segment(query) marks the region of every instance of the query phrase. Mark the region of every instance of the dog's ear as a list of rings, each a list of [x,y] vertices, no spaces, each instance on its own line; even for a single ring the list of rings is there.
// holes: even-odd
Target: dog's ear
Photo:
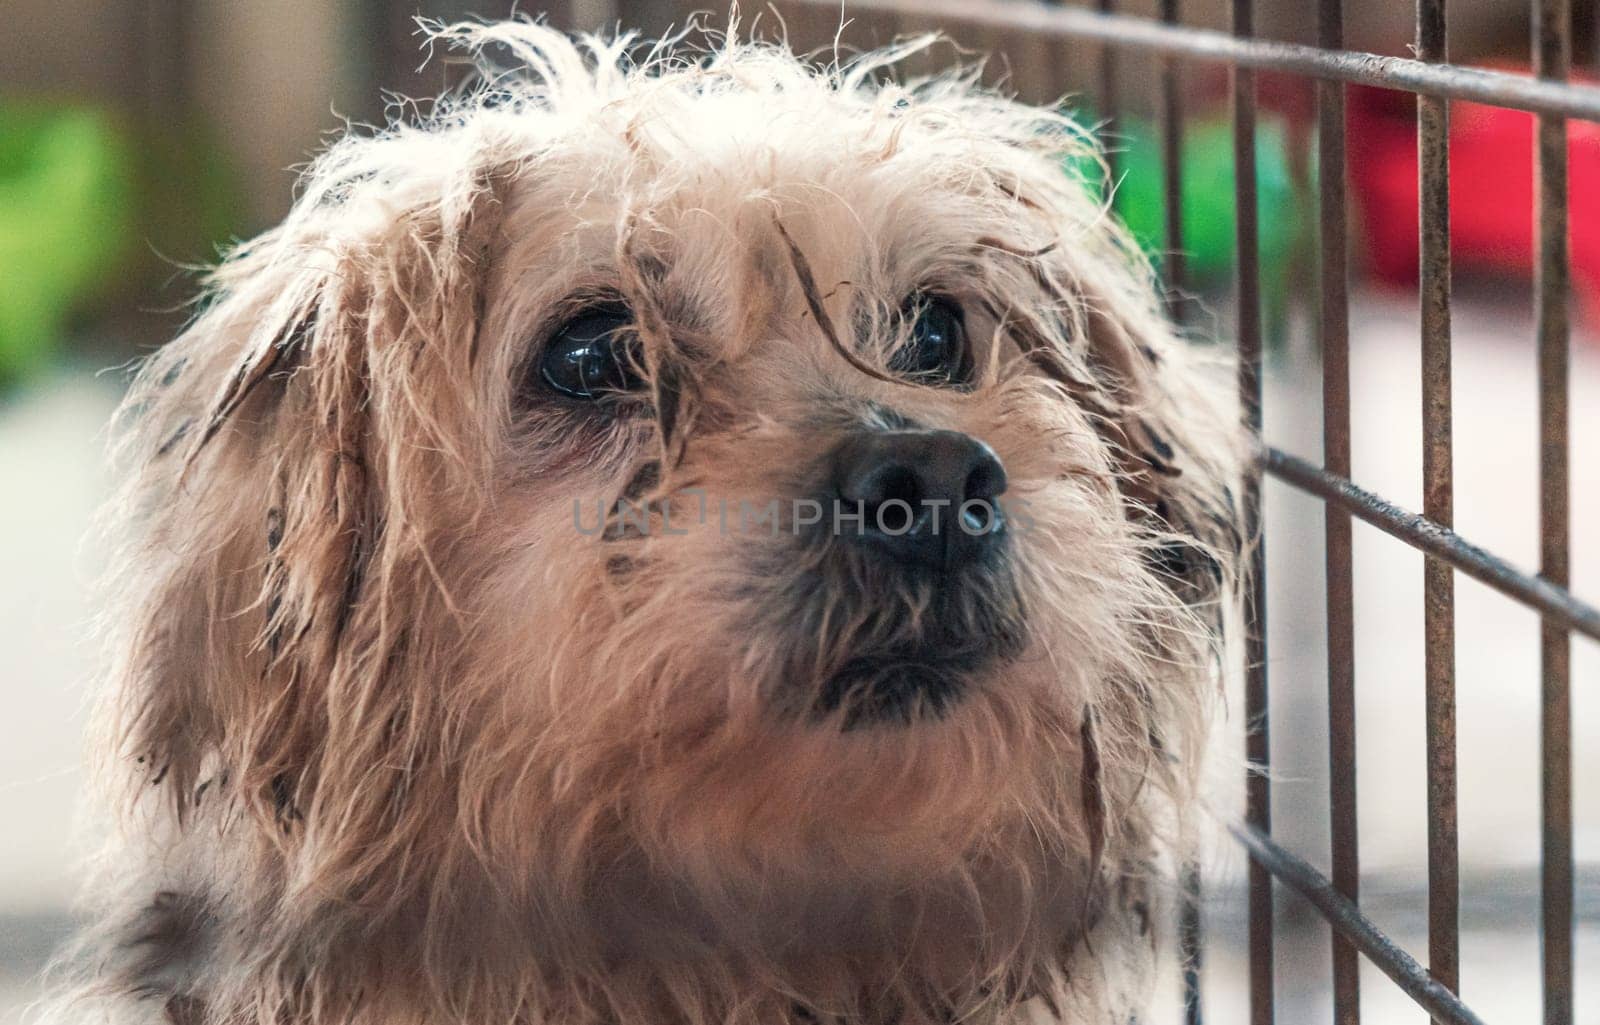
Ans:
[[[1237,418],[1216,399],[1225,382],[1220,368],[1205,365],[1203,356],[1180,342],[1162,312],[1126,297],[1102,294],[1087,301],[1084,320],[1085,350],[1092,383],[1091,400],[1099,405],[1096,420],[1119,465],[1118,483],[1130,516],[1148,528],[1146,558],[1157,575],[1192,606],[1205,608],[1207,621],[1222,613],[1216,604],[1236,580],[1242,552],[1236,488],[1242,456]]]
[[[1000,296],[1030,295],[1030,302],[1005,301],[993,312],[1028,356],[1086,411],[1115,458],[1118,488],[1131,519],[1146,528],[1147,560],[1157,575],[1192,608],[1212,610],[1205,618],[1218,624],[1221,600],[1236,581],[1243,548],[1236,489],[1246,452],[1239,414],[1218,399],[1229,390],[1198,348],[1184,343],[1161,307],[1159,283],[1138,243],[1111,213],[1106,171],[1085,177],[1077,168],[1097,163],[1102,151],[1077,123],[1052,113],[1029,112],[1019,120],[1002,120],[1001,127],[1026,128],[1013,138],[1017,159],[997,165],[986,183],[1006,219],[1018,226],[1018,237],[981,239]]]
[[[123,750],[149,768],[142,779],[166,787],[180,813],[224,789],[288,832],[316,799],[318,778],[362,781],[370,807],[346,793],[340,815],[378,815],[374,768],[393,761],[394,732],[417,736],[409,695],[385,690],[385,666],[419,655],[405,625],[416,617],[448,617],[448,599],[429,570],[441,518],[459,516],[486,473],[484,446],[471,444],[494,414],[476,396],[480,311],[505,176],[485,170],[468,182],[365,182],[303,198],[284,225],[235,252],[214,274],[211,303],[185,333],[150,360],[134,383],[124,412],[126,494],[114,511],[121,536],[122,665],[116,723]],[[349,835],[384,835],[374,823]],[[125,537],[131,511],[136,540]]]
[[[1199,347],[1185,343],[1162,311],[1155,277],[1134,242],[1084,188],[1047,163],[996,187],[1012,210],[1027,210],[1023,223],[1041,229],[1007,241],[998,259],[991,244],[988,268],[1004,282],[996,293],[1028,297],[995,312],[1030,363],[1054,381],[1061,398],[1082,412],[1104,446],[1110,474],[1101,484],[1121,505],[1148,571],[1136,587],[1141,648],[1148,661],[1085,697],[1081,736],[1083,807],[1093,849],[1111,843],[1095,834],[1145,820],[1128,812],[1151,784],[1171,798],[1179,834],[1199,783],[1211,699],[1219,693],[1232,605],[1239,591],[1244,541],[1237,502],[1247,436],[1229,400],[1231,376]],[[1200,685],[1210,663],[1217,668],[1215,691]]]
[[[1007,323],[1028,359],[1056,381],[1087,414],[1113,457],[1116,485],[1130,519],[1142,526],[1148,566],[1168,587],[1217,626],[1222,612],[1219,602],[1236,581],[1242,554],[1236,487],[1244,454],[1238,417],[1220,401],[1222,371],[1180,338],[1155,302],[1156,291],[1142,261],[1129,256],[1129,244],[1113,224],[1078,229],[1071,243],[1059,243],[1029,257],[1031,277],[1047,295],[1041,311],[1008,310]]]

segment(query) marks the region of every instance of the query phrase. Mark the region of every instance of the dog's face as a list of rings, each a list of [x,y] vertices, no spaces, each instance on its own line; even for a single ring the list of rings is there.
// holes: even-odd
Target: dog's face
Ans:
[[[284,947],[397,924],[428,922],[418,955],[438,975],[473,929],[516,939],[613,992],[580,998],[623,1007],[622,965],[710,963],[829,1008],[896,985],[901,1009],[935,994],[953,1007],[1042,985],[1107,901],[1101,882],[1149,858],[1153,793],[1182,796],[1209,687],[1209,634],[1230,558],[1232,441],[1163,324],[1127,244],[1061,160],[1082,147],[1066,121],[948,83],[913,91],[871,84],[881,66],[824,76],[775,51],[735,50],[700,67],[594,73],[555,35],[526,26],[483,29],[545,76],[505,79],[421,129],[343,144],[316,167],[290,221],[221,267],[215,305],[141,376],[135,472],[145,538],[132,556],[123,734],[190,821],[227,806],[229,851],[195,873],[266,922]],[[712,1002],[708,981],[675,989],[655,978],[637,1001]],[[839,983],[864,958],[889,967]]]

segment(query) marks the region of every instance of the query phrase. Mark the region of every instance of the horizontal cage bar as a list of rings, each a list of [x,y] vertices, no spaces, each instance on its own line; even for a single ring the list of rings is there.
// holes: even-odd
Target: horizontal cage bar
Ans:
[[[1160,20],[1116,14],[1114,0],[1083,0],[1083,7],[1015,0],[849,0],[851,13],[887,13],[1053,39],[1076,39],[1098,44],[1103,112],[1115,118],[1117,51],[1140,51],[1160,57],[1156,103],[1161,135],[1169,287],[1181,286],[1183,271],[1179,178],[1182,110],[1173,62],[1189,59],[1233,69],[1241,403],[1260,448],[1246,484],[1245,519],[1259,524],[1259,474],[1266,473],[1327,502],[1333,882],[1272,839],[1266,782],[1267,730],[1261,551],[1254,552],[1257,574],[1248,612],[1247,718],[1251,762],[1247,822],[1229,827],[1251,854],[1250,1018],[1259,1025],[1274,1021],[1271,884],[1279,880],[1304,896],[1332,927],[1335,943],[1335,1019],[1344,1025],[1359,1022],[1355,951],[1367,957],[1439,1023],[1483,1025],[1455,992],[1457,945],[1452,571],[1461,571],[1540,614],[1544,623],[1545,974],[1546,1025],[1570,1022],[1570,785],[1561,771],[1570,761],[1568,631],[1600,641],[1600,610],[1570,593],[1567,576],[1566,291],[1564,118],[1600,122],[1600,88],[1566,81],[1571,33],[1569,0],[1536,0],[1535,77],[1449,64],[1444,49],[1444,0],[1418,0],[1418,60],[1343,50],[1340,0],[1320,0],[1318,47],[1252,38],[1252,0],[1232,0],[1232,33],[1183,26],[1174,0],[1160,0]],[[1260,424],[1260,332],[1254,222],[1254,71],[1281,72],[1319,80],[1318,130],[1325,164],[1343,171],[1343,84],[1370,85],[1419,95],[1425,363],[1425,511],[1419,516],[1357,486],[1350,477],[1347,295],[1342,262],[1324,267],[1319,293],[1324,360],[1326,469],[1264,444]],[[1464,100],[1540,114],[1538,316],[1541,365],[1541,576],[1530,575],[1450,529],[1448,100]],[[1430,950],[1433,971],[1423,967],[1359,912],[1354,781],[1352,516],[1371,524],[1427,556],[1429,628]],[[1343,175],[1321,180],[1319,222],[1325,243],[1341,254],[1345,247]],[[1196,922],[1185,919],[1186,1013],[1192,1023],[1199,1017]],[[837,0],[795,0],[798,6],[837,11]],[[1183,320],[1180,301],[1168,296],[1174,321]]]
[[[1502,107],[1600,122],[1600,87],[1550,81],[1509,73],[1353,51],[1328,50],[1313,46],[1237,37],[1223,32],[1155,22],[1133,16],[1106,14],[1080,8],[991,0],[849,0],[850,13],[916,13],[919,17],[1043,35],[1048,37],[1088,39],[1192,59],[1470,101]],[[795,0],[803,6],[839,9],[838,0]]]
[[[1428,971],[1384,933],[1312,866],[1265,835],[1245,825],[1230,827],[1233,834],[1247,849],[1253,862],[1262,866],[1278,879],[1302,895],[1341,936],[1348,940],[1436,1020],[1454,1025],[1486,1025],[1446,987],[1433,979]]]
[[[1266,471],[1277,478],[1346,509],[1364,521],[1446,563],[1540,613],[1548,620],[1600,642],[1600,610],[1549,582],[1521,572],[1502,559],[1466,541],[1451,530],[1405,510],[1343,478],[1337,477],[1298,457],[1267,446],[1259,457]]]

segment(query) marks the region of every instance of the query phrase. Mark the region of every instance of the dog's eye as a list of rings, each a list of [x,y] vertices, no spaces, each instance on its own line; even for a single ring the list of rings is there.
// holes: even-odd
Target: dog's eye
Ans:
[[[573,398],[593,400],[606,393],[632,391],[641,386],[630,311],[621,303],[611,303],[584,310],[557,329],[547,343],[540,360],[539,373],[545,385],[559,394]]]
[[[966,378],[968,353],[961,308],[952,301],[942,296],[917,293],[905,303],[902,314],[911,324],[910,338],[890,359],[890,369],[900,374],[934,383],[960,383]]]

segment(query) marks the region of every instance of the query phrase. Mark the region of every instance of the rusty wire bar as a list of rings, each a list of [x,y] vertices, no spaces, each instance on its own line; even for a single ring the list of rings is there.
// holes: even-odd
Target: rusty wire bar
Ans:
[[[1392,941],[1332,884],[1310,865],[1273,841],[1270,837],[1247,826],[1233,826],[1230,830],[1248,850],[1253,864],[1262,864],[1311,903],[1334,930],[1350,942],[1436,1021],[1450,1025],[1484,1025],[1483,1021],[1406,952]]]
[[[1538,349],[1541,579],[1560,588],[1569,586],[1570,501],[1568,421],[1569,379],[1567,135],[1566,121],[1550,114],[1538,117],[1535,156],[1537,221],[1535,282]],[[1544,1025],[1571,1025],[1574,1018],[1573,966],[1574,891],[1571,724],[1570,635],[1565,628],[1547,618],[1541,622],[1541,900],[1543,983],[1542,996]],[[1535,0],[1533,7],[1533,67],[1539,79],[1557,82],[1567,79],[1571,62],[1572,13],[1570,0]]]
[[[1600,122],[1600,87],[1542,81],[1517,74],[1352,51],[1330,51],[1311,46],[1234,37],[1222,32],[1167,25],[1133,16],[1105,14],[1088,9],[1005,0],[915,0],[914,7],[922,17],[1041,34],[1055,38],[1077,38],[1114,43],[1133,49],[1256,70],[1266,70],[1477,102],[1495,106]],[[848,0],[851,12],[904,10],[912,0]],[[801,4],[838,10],[838,0],[795,0]]]
[[[1176,60],[1167,55],[1160,59],[1158,78],[1158,113],[1164,208],[1163,284],[1166,312],[1175,325],[1182,326],[1187,316],[1186,268],[1184,247],[1182,150],[1184,137],[1184,122],[1179,65]],[[1177,928],[1185,1025],[1203,1025],[1201,982],[1203,968],[1202,875],[1199,863],[1185,864],[1181,876],[1181,899]],[[1160,0],[1159,16],[1164,24],[1175,25],[1181,22],[1179,0]]]
[[[1429,969],[1435,980],[1459,994],[1459,867],[1456,752],[1454,572],[1450,564],[1429,555],[1424,561],[1424,607]],[[1448,528],[1453,524],[1452,378],[1451,367],[1451,268],[1449,206],[1449,105],[1443,97],[1418,95],[1420,297],[1422,332],[1423,513],[1431,521]],[[1445,0],[1416,0],[1416,53],[1422,62],[1441,63],[1447,60]]]
[[[1339,505],[1364,521],[1527,606],[1564,628],[1600,641],[1600,610],[1545,580],[1518,571],[1507,562],[1464,540],[1452,531],[1393,504],[1341,478],[1333,477],[1310,463],[1276,449],[1264,448],[1258,455],[1264,470],[1304,491]]]
[[[1163,269],[1167,312],[1173,321],[1181,325],[1187,316],[1182,292],[1186,277],[1182,204],[1182,155],[1184,122],[1179,65],[1170,55],[1160,58],[1158,77],[1158,116],[1164,204],[1164,232]],[[1175,25],[1180,23],[1179,0],[1160,0],[1159,16],[1164,24]]]
[[[388,0],[365,0],[355,6],[355,15],[359,22],[357,32],[368,44],[365,69],[370,79],[363,91],[374,102],[380,105],[377,115],[381,122],[385,92],[405,92],[414,85],[415,69],[421,58],[418,41],[411,36],[415,26],[410,23],[405,6]]]
[[[1352,472],[1347,263],[1345,109],[1343,83],[1325,80],[1317,82],[1317,127],[1319,215],[1319,299],[1318,339],[1322,362],[1324,470],[1329,474],[1349,480]],[[1328,697],[1330,830],[1333,885],[1353,906],[1359,906],[1359,879],[1354,611],[1351,513],[1333,503],[1325,503],[1325,577]],[[1358,949],[1336,930],[1331,933],[1334,1025],[1357,1025],[1360,1020]],[[1320,0],[1317,44],[1336,51],[1343,47],[1343,12],[1341,0]]]
[[[1203,1025],[1203,1010],[1201,984],[1203,968],[1203,937],[1201,912],[1203,892],[1203,882],[1200,864],[1196,861],[1185,864],[1180,881],[1182,902],[1179,911],[1177,927],[1181,968],[1182,998],[1185,1025]]]
[[[1447,61],[1444,0],[1417,0],[1417,60],[1342,51],[1338,0],[1321,0],[1318,47],[1273,43],[1252,39],[1250,0],[1233,0],[1232,35],[1177,26],[1174,0],[1162,0],[1162,22],[1110,14],[1110,0],[1096,0],[1097,10],[989,0],[919,0],[922,16],[1099,42],[1112,67],[1111,47],[1125,46],[1161,56],[1162,155],[1168,185],[1168,278],[1181,278],[1181,198],[1173,126],[1178,120],[1171,57],[1222,63],[1232,71],[1239,311],[1239,390],[1245,423],[1260,434],[1262,337],[1254,153],[1254,70],[1279,70],[1317,78],[1322,254],[1319,331],[1324,353],[1324,469],[1264,445],[1245,485],[1244,520],[1253,539],[1253,585],[1247,601],[1247,754],[1254,766],[1268,763],[1264,579],[1260,529],[1261,471],[1326,500],[1328,508],[1330,783],[1334,878],[1331,882],[1270,839],[1270,791],[1262,774],[1247,779],[1247,826],[1235,830],[1252,854],[1250,880],[1251,1022],[1273,1021],[1272,879],[1281,879],[1311,900],[1335,930],[1335,1016],[1340,1025],[1360,1020],[1353,952],[1365,954],[1438,1022],[1482,1025],[1459,999],[1459,888],[1456,811],[1453,574],[1457,569],[1539,612],[1543,622],[1543,913],[1545,1022],[1569,1025],[1572,1019],[1572,866],[1570,750],[1570,634],[1600,639],[1600,611],[1568,591],[1569,522],[1566,117],[1600,121],[1600,89],[1565,82],[1571,59],[1571,0],[1535,0],[1535,78],[1452,66]],[[1538,141],[1538,325],[1540,382],[1541,574],[1531,577],[1452,532],[1448,100],[1464,99],[1540,114]],[[1343,83],[1353,82],[1418,93],[1420,299],[1423,325],[1424,512],[1413,515],[1350,481],[1348,325],[1345,279]],[[1356,845],[1350,548],[1352,517],[1368,522],[1424,553],[1429,833],[1429,961],[1424,970],[1359,913]],[[908,0],[851,0],[857,9],[904,9]],[[1102,87],[1114,106],[1115,83],[1102,64]]]
[[[1107,132],[1114,144],[1119,105],[1117,47],[1107,40],[1100,48],[1098,64],[1102,130]],[[1112,195],[1120,183],[1118,177],[1118,145],[1106,146],[1105,157],[1108,169],[1108,195]],[[1114,11],[1115,0],[1095,0],[1098,12],[1110,16]]]
[[[1259,286],[1259,255],[1256,147],[1256,102],[1254,70],[1237,65],[1231,69],[1232,118],[1236,228],[1238,384],[1243,421],[1256,439],[1262,435],[1262,381],[1263,347]],[[1248,771],[1246,782],[1246,819],[1252,827],[1267,835],[1271,830],[1269,695],[1266,662],[1267,598],[1264,547],[1261,526],[1262,474],[1253,466],[1245,473],[1243,513],[1245,536],[1252,541],[1250,593],[1246,604],[1245,728]],[[1272,1025],[1274,1018],[1274,984],[1273,883],[1271,873],[1258,861],[1249,865],[1249,931],[1250,1017],[1252,1025]],[[1232,29],[1236,37],[1249,39],[1254,33],[1252,0],[1232,0]]]
[[[148,0],[144,4],[128,5],[133,14],[133,45],[138,59],[132,65],[142,70],[134,95],[142,104],[144,114],[152,125],[176,125],[191,116],[196,94],[194,78],[197,14],[193,0]]]

